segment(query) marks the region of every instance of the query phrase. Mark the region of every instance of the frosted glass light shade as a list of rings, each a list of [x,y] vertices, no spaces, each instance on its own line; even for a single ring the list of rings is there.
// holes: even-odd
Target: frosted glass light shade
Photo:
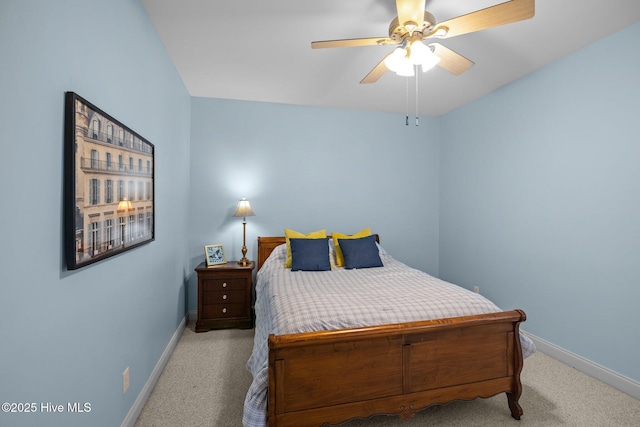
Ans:
[[[385,66],[391,71],[396,72],[403,66],[406,61],[406,53],[405,49],[399,47],[394,50],[391,55],[387,56],[384,61]]]
[[[400,76],[414,76],[414,65],[412,64],[407,56],[407,50],[403,48],[396,48],[391,55],[387,56],[384,61],[386,67]]]
[[[414,70],[414,65],[412,64],[407,60],[405,60],[403,64],[401,66],[395,73],[399,76],[404,76],[408,77],[413,76],[415,75]]]
[[[417,40],[411,44],[411,53],[409,59],[410,62],[415,65],[422,65],[422,71],[425,72],[435,66],[441,59],[433,53],[430,48],[421,42]]]

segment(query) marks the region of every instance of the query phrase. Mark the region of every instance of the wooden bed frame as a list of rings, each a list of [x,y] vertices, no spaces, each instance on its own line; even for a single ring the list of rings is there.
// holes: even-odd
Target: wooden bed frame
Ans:
[[[523,361],[518,324],[526,320],[525,312],[519,310],[498,313],[358,328],[269,336],[268,426],[306,427],[336,424],[355,418],[366,418],[379,414],[398,415],[402,418],[411,418],[418,411],[430,405],[446,403],[455,400],[470,400],[480,397],[487,398],[505,391],[512,417],[519,420],[523,412],[518,402],[522,391],[520,377]],[[258,271],[274,248],[286,242],[284,237],[258,237]]]

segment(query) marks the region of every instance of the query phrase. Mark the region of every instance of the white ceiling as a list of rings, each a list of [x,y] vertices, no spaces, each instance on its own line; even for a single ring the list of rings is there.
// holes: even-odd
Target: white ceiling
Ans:
[[[358,83],[395,46],[372,46],[311,50],[310,42],[320,40],[387,36],[389,23],[396,15],[395,0],[140,0],[185,84],[191,96],[271,102],[326,107],[415,114],[415,78],[399,77],[389,71],[375,84]],[[532,19],[444,40],[440,43],[473,61],[476,65],[460,76],[455,76],[438,67],[420,75],[418,114],[439,116],[497,89],[581,48],[640,20],[640,0],[536,0],[536,14]],[[426,8],[439,22],[503,2],[499,0],[426,0]]]

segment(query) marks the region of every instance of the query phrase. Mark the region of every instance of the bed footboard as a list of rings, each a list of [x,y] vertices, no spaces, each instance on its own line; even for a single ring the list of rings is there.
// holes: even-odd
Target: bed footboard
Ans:
[[[523,361],[518,324],[526,319],[525,312],[518,310],[505,312],[380,326],[275,336],[269,335],[269,426],[312,427],[326,423],[335,424],[357,417],[365,418],[378,414],[394,414],[404,418],[413,417],[417,411],[434,404],[441,404],[456,400],[469,400],[479,397],[490,397],[502,392],[506,392],[512,417],[519,420],[523,412],[518,402],[522,391],[520,377]]]

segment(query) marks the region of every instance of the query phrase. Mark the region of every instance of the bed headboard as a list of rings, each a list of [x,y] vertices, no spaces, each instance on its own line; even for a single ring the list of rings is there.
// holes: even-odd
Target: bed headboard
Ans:
[[[258,236],[258,250],[257,271],[259,271],[262,265],[266,260],[274,249],[278,246],[287,242],[285,236],[263,237]],[[379,235],[375,234],[376,241],[379,243]],[[328,238],[332,238],[329,234]]]

